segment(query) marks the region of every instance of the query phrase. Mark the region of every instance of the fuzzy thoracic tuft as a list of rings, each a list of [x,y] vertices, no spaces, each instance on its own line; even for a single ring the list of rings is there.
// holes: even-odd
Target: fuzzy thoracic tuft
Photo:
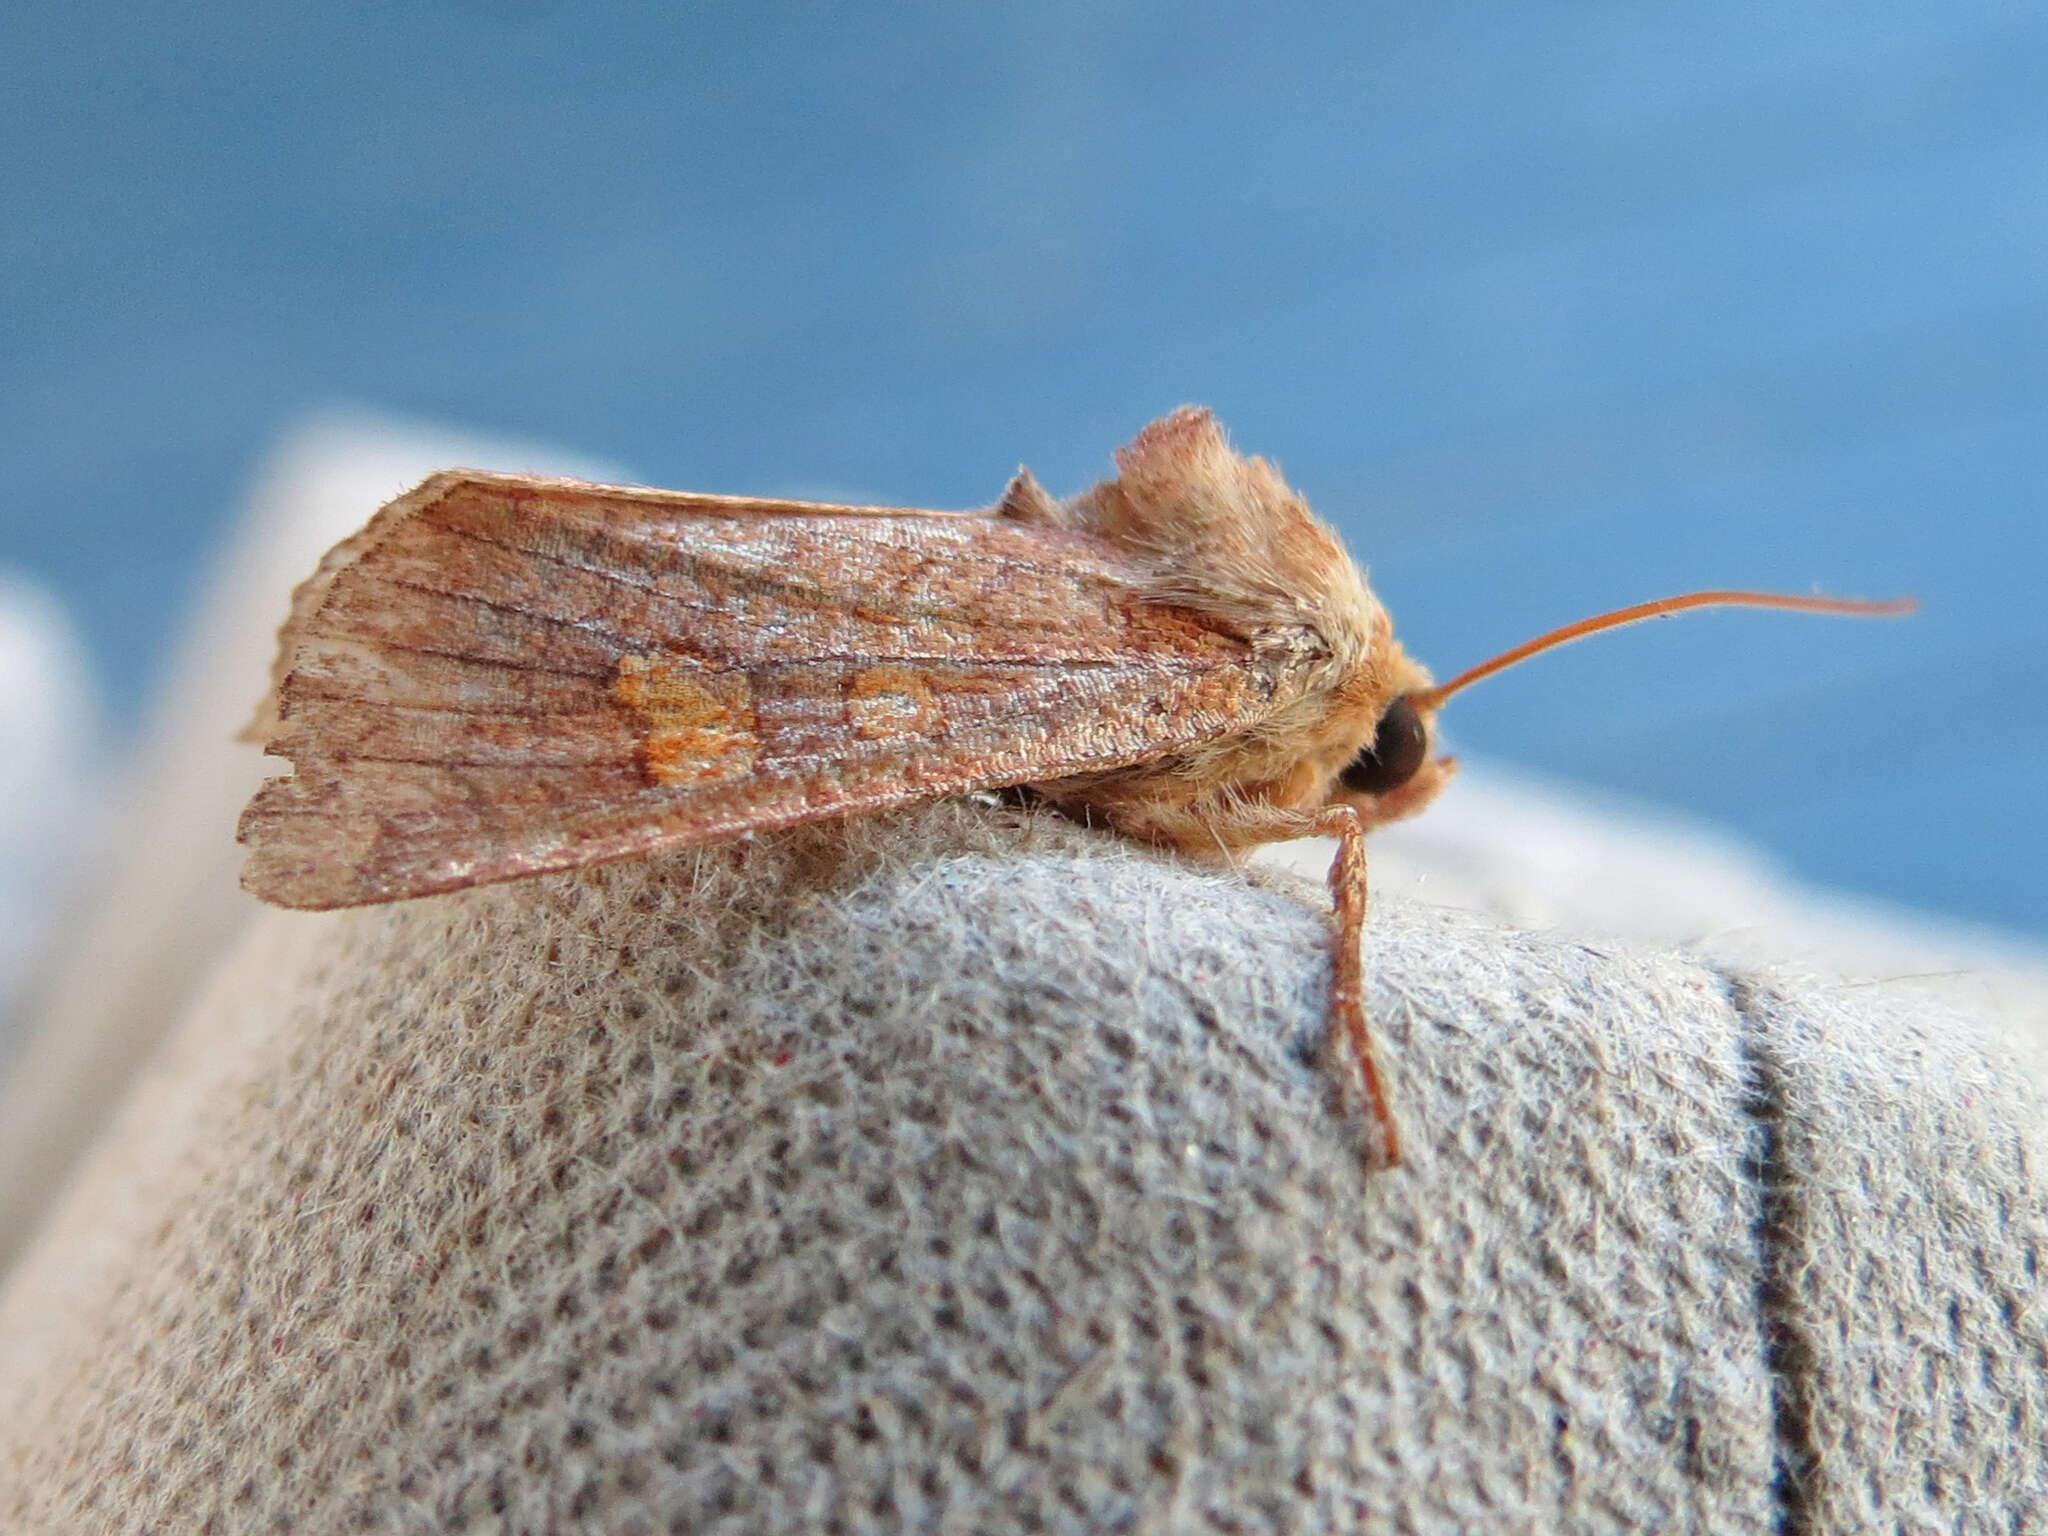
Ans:
[[[1341,666],[1357,665],[1370,649],[1378,607],[1337,534],[1314,516],[1269,462],[1235,453],[1208,410],[1184,407],[1149,426],[1117,454],[1118,475],[1085,493],[1072,505],[1076,520],[1141,557],[1152,573],[1147,592],[1158,601],[1195,610],[1255,636],[1262,631],[1309,631],[1327,656]]]

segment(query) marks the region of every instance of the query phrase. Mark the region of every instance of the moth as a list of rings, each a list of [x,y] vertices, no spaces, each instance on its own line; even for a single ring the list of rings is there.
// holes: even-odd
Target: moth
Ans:
[[[1435,751],[1437,712],[1463,686],[1551,644],[1683,607],[1739,602],[1835,613],[1897,612],[1899,605],[1750,593],[1699,593],[1582,620],[1437,686],[1396,640],[1390,618],[1337,537],[1263,459],[1238,456],[1209,412],[1187,407],[1149,426],[1116,455],[1116,475],[1071,499],[1055,499],[1024,469],[989,510],[956,513],[699,494],[460,470],[433,475],[331,551],[293,597],[258,735],[293,771],[262,786],[240,820],[247,890],[288,908],[330,908],[416,897],[971,791],[1018,789],[1073,818],[1202,859],[1309,834],[1334,834],[1331,1038],[1348,1047],[1374,1128],[1370,1162],[1399,1161],[1396,1123],[1363,1008],[1361,941],[1367,902],[1365,833],[1428,806],[1453,774],[1454,760]]]

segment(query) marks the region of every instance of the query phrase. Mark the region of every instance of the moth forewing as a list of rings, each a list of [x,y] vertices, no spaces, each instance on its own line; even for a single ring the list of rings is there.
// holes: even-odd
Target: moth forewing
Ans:
[[[1096,534],[1005,518],[691,496],[511,476],[439,475],[381,512],[301,589],[283,633],[270,751],[291,758],[295,773],[267,784],[243,816],[248,888],[281,905],[328,907],[420,895],[978,788],[1060,779],[1152,761],[1246,728],[1268,711],[1289,680],[1228,625],[1149,601],[1140,567]]]

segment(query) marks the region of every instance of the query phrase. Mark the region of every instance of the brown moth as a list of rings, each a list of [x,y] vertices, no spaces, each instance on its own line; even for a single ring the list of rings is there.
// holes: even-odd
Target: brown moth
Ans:
[[[264,784],[241,818],[248,890],[284,907],[329,908],[415,897],[963,792],[1018,787],[1079,820],[1202,858],[1311,834],[1335,835],[1332,1023],[1359,1066],[1382,1165],[1399,1161],[1398,1138],[1361,1003],[1366,831],[1427,806],[1455,766],[1433,750],[1435,714],[1452,691],[1541,647],[1676,608],[1735,601],[1837,612],[1895,611],[1887,605],[1709,592],[1605,615],[1533,641],[1439,688],[1410,656],[1340,541],[1263,460],[1237,456],[1208,412],[1187,408],[1151,425],[1116,455],[1117,476],[1062,502],[1022,470],[989,511],[949,513],[696,494],[467,471],[442,472],[382,509],[299,588],[281,634],[271,702],[256,731],[294,772]]]

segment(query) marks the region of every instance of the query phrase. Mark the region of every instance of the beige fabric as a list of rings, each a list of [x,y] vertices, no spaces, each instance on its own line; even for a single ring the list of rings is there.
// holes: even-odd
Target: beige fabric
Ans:
[[[354,915],[265,914],[148,1074],[0,1298],[0,1500],[8,1530],[1308,1530],[1459,1531],[2037,1529],[2048,1523],[2048,1318],[2032,1296],[2044,1246],[2040,1096],[1998,1040],[1879,988],[1828,989],[1382,901],[1370,931],[1372,992],[1415,1154],[1403,1172],[1365,1177],[1354,1110],[1314,1065],[1326,976],[1322,918],[1301,889],[1206,873],[1061,826],[963,805]]]

